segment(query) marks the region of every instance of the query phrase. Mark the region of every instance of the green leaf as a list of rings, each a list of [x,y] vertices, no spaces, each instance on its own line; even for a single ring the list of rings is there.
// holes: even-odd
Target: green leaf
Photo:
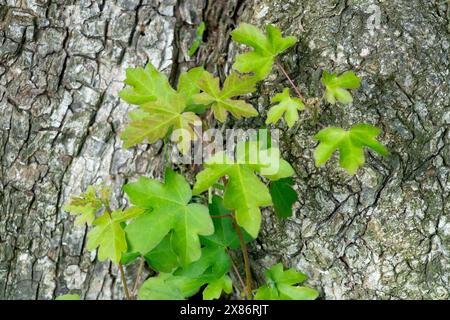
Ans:
[[[236,97],[256,91],[255,85],[257,80],[253,77],[249,76],[241,76],[234,72],[231,73],[226,79],[222,89],[220,89],[219,78],[214,78],[209,72],[204,72],[198,84],[200,88],[203,92],[194,96],[193,99],[194,103],[206,105],[211,105],[215,118],[221,122],[225,121],[229,111],[235,118],[250,117],[257,116],[258,112],[249,104],[242,100],[235,100],[230,98]]]
[[[254,26],[246,23],[241,23],[238,28],[231,33],[233,40],[239,43],[247,45],[253,48],[255,50],[237,56],[233,68],[243,73],[252,72],[256,75],[258,79],[263,79],[271,72],[275,57],[287,49],[293,46],[297,42],[296,38],[291,36],[283,38],[280,29],[272,25],[266,25],[266,34],[265,34]]]
[[[99,195],[98,196],[97,188],[93,186],[89,186],[86,191],[86,192],[78,196],[72,197],[68,203],[63,207],[63,210],[70,213],[70,214],[78,216],[75,221],[75,225],[81,225],[85,223],[91,225],[95,218],[96,212],[102,208],[104,203]],[[109,188],[103,187],[101,193],[103,194],[107,194],[109,202]]]
[[[201,124],[201,119],[192,112],[184,112],[187,106],[192,100],[192,95],[200,90],[195,84],[196,79],[204,72],[202,68],[196,68],[180,76],[179,91],[175,91],[170,85],[166,76],[158,72],[156,68],[149,63],[145,69],[139,68],[131,69],[127,69],[127,78],[125,83],[132,86],[121,91],[120,95],[122,99],[132,104],[137,104],[141,107],[129,113],[130,122],[121,135],[125,148],[129,148],[146,140],[150,144],[164,138],[171,129],[176,130],[178,129],[183,130],[184,135],[175,137],[181,152],[185,154],[189,151],[191,141],[196,139],[192,126]]]
[[[109,213],[105,213],[94,221],[95,228],[89,231],[88,235],[87,250],[92,251],[98,247],[98,260],[103,261],[109,259],[116,264],[120,262],[123,253],[127,252],[127,244],[124,231],[122,228],[121,224],[124,218],[124,213],[120,210],[116,210],[110,215]]]
[[[219,299],[221,295],[222,291],[223,291],[229,295],[232,291],[232,281],[230,277],[226,275],[223,276],[223,277],[216,280],[210,282],[204,290],[203,293],[203,298],[204,300],[208,300]]]
[[[191,46],[188,51],[188,55],[191,57],[195,54],[202,43],[203,41],[203,34],[206,28],[206,26],[204,22],[201,22],[196,32],[196,36]]]
[[[128,87],[122,90],[119,95],[123,100],[131,104],[140,105],[157,100],[159,98],[163,95],[169,95],[173,93],[173,91],[166,77],[157,70],[150,62],[145,68],[128,68],[126,71],[126,78],[124,82]]]
[[[133,252],[137,251],[144,255],[154,249],[172,230],[171,245],[174,251],[178,256],[182,265],[186,265],[200,258],[201,254],[199,235],[211,235],[214,231],[213,224],[209,215],[208,208],[202,205],[193,203],[189,204],[192,194],[190,187],[186,180],[180,175],[168,168],[165,174],[165,183],[143,177],[137,182],[126,185],[124,189],[133,204],[148,211],[131,222],[126,228],[127,237]]]
[[[300,284],[307,280],[307,276],[293,269],[283,270],[283,265],[280,263],[265,272],[267,284],[258,289],[255,296],[255,300],[315,300],[318,296],[318,292],[314,289],[302,286],[295,286],[296,284]]]
[[[228,180],[224,193],[224,206],[228,209],[235,211],[238,224],[244,228],[253,238],[257,237],[260,228],[261,220],[261,216],[260,207],[268,206],[272,204],[272,200],[268,189],[264,183],[255,175],[255,171],[265,176],[273,175],[277,178],[282,178],[287,177],[293,174],[293,170],[288,172],[286,176],[278,176],[280,171],[280,163],[279,150],[272,148],[265,150],[261,150],[253,143],[244,143],[237,146],[237,155],[238,163],[234,163],[222,153],[218,153],[206,162],[204,170],[197,175],[195,184],[193,190],[194,194],[199,194],[205,191],[222,177],[227,176]]]
[[[277,123],[283,115],[288,126],[290,128],[299,120],[298,110],[304,110],[305,106],[301,100],[297,98],[291,98],[289,94],[289,89],[285,88],[282,93],[279,93],[274,96],[271,101],[272,103],[279,102],[279,103],[271,108],[268,113],[267,116],[266,124]]]
[[[188,292],[184,291],[181,284],[185,284],[189,282],[189,279],[184,277],[175,277],[170,274],[161,273],[156,277],[152,277],[145,281],[142,285],[139,290],[138,295],[139,300],[184,300],[187,296]]]
[[[192,98],[194,95],[200,93],[200,88],[198,84],[204,73],[206,72],[203,67],[197,67],[193,68],[186,72],[184,72],[180,75],[177,88],[178,93],[182,94],[185,98],[188,106],[193,103]],[[185,110],[186,111],[187,107]]]
[[[145,259],[151,268],[156,271],[166,273],[171,273],[180,266],[180,263],[177,255],[172,248],[171,241],[172,233],[169,233],[155,248],[145,255]]]
[[[229,271],[231,264],[230,259],[228,255],[223,247],[206,245],[208,246],[203,247],[202,250],[200,259],[174,272],[174,275],[181,276],[185,276],[193,279],[195,278],[199,280],[203,284],[208,282],[212,279],[216,279],[221,277]]]
[[[81,299],[80,295],[76,294],[68,294],[64,295],[61,295],[55,298],[55,300],[81,300]]]
[[[291,187],[294,183],[293,178],[287,178],[276,181],[272,181],[270,185],[270,193],[272,197],[273,202],[276,215],[280,218],[287,218],[292,217],[292,207],[294,203],[298,201],[298,196],[296,191]]]
[[[141,254],[137,252],[125,252],[124,254],[123,252],[121,259],[121,263],[124,265],[126,265],[133,262],[138,258],[142,255]],[[128,244],[127,247],[129,248]]]
[[[165,273],[161,273],[157,278],[151,278],[144,283],[139,292],[139,299],[156,299],[179,300],[187,298],[195,294],[205,285],[212,286],[205,295],[212,298],[221,292],[223,288],[227,293],[231,292],[231,285],[226,276],[229,271],[231,264],[229,257],[224,248],[213,246],[207,246],[202,249],[201,258],[183,268],[180,268],[171,274]]]
[[[346,131],[340,128],[332,127],[326,128],[320,131],[315,137],[315,139],[321,142],[316,148],[314,154],[315,161],[317,166],[323,165],[332,155],[337,150],[339,150],[340,156],[340,164],[342,168],[346,169],[348,173],[352,175],[356,173],[357,169],[365,163],[364,147],[368,147],[383,156],[388,156],[388,150],[374,138],[381,133],[381,130],[369,124],[359,124],[354,126],[348,131]]]
[[[232,219],[230,218],[220,218],[218,219],[213,219],[214,227],[215,231],[214,234],[202,238],[201,242],[206,245],[215,246],[220,246],[225,248],[229,248],[236,249],[240,247],[240,241],[235,229],[234,230]],[[223,200],[220,196],[214,195],[212,198],[212,202],[209,206],[209,210],[211,215],[217,216],[221,216],[230,214],[233,212],[230,210],[225,208],[223,204]],[[253,240],[250,235],[243,230],[242,229],[246,242],[249,242]]]
[[[352,94],[346,89],[354,89],[359,88],[360,84],[360,78],[355,75],[352,71],[348,71],[339,76],[335,74],[330,73],[327,71],[323,71],[322,82],[326,88],[325,98],[330,104],[334,104],[338,101],[344,104],[349,104],[353,102]]]

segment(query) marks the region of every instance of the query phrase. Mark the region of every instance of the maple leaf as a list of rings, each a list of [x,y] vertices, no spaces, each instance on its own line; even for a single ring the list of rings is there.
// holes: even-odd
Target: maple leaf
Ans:
[[[255,174],[256,171],[268,178],[276,180],[282,178],[290,176],[294,173],[293,170],[287,162],[280,161],[279,156],[279,150],[275,148],[265,150],[255,149],[255,143],[242,143],[237,145],[237,159],[236,163],[232,161],[222,152],[218,153],[212,157],[206,162],[204,170],[197,175],[195,184],[193,190],[194,194],[199,194],[205,191],[222,177],[227,176],[228,180],[224,193],[224,206],[228,209],[235,211],[238,224],[244,228],[253,238],[257,237],[260,228],[261,220],[261,216],[260,207],[272,205],[272,201],[271,196],[267,187]]]
[[[109,201],[110,193],[109,188],[105,187],[100,188],[93,186],[89,186],[86,191],[86,192],[78,196],[73,196],[70,200],[63,208],[63,210],[72,214],[78,216],[75,221],[75,225],[80,225],[86,223],[89,225],[91,225],[95,218],[95,214],[103,207],[105,201]]]
[[[151,278],[144,283],[139,291],[139,298],[145,300],[161,299],[176,300],[181,300],[194,295],[205,285],[212,286],[204,294],[205,298],[212,299],[221,294],[222,288],[226,292],[231,292],[226,274],[229,270],[231,265],[230,258],[223,248],[216,246],[207,246],[202,249],[202,253],[200,259],[184,267],[178,269],[172,273],[161,273],[157,278]]]
[[[193,99],[192,99],[194,95],[200,92],[200,88],[198,83],[202,77],[205,72],[206,72],[203,67],[197,67],[189,70],[189,71],[181,73],[178,83],[177,88],[178,93],[184,96],[186,103],[187,107],[193,103]]]
[[[180,262],[178,256],[172,247],[171,241],[172,235],[171,231],[158,245],[144,256],[145,260],[152,269],[158,272],[170,273],[180,267]]]
[[[137,208],[133,208],[123,212],[121,210],[117,210],[111,213],[105,213],[94,221],[93,225],[96,227],[89,231],[88,235],[87,250],[92,251],[98,247],[98,259],[101,261],[108,259],[115,263],[119,263],[123,253],[127,252],[127,244],[124,231],[121,225],[121,223],[136,216],[141,214],[143,211]]]
[[[255,300],[315,300],[318,296],[318,292],[314,289],[302,286],[294,286],[294,285],[303,283],[307,278],[307,276],[293,269],[283,270],[283,266],[280,262],[265,272],[266,282],[267,284],[258,289],[255,296]]]
[[[291,98],[289,94],[289,89],[285,88],[282,93],[276,94],[271,100],[272,103],[278,102],[278,104],[272,107],[268,112],[267,117],[266,124],[276,123],[284,115],[285,120],[290,129],[299,119],[298,112],[300,110],[304,110],[305,106],[301,100],[297,98]]]
[[[139,290],[138,295],[139,300],[183,300],[190,295],[189,287],[190,279],[185,277],[175,277],[171,274],[167,273],[160,273],[158,276],[152,277],[146,280],[142,285]]]
[[[232,98],[256,91],[255,85],[257,80],[253,77],[249,76],[239,76],[237,73],[233,72],[226,78],[222,89],[220,89],[219,78],[214,78],[209,72],[204,72],[198,83],[198,85],[203,92],[194,96],[193,100],[196,103],[204,105],[211,105],[215,118],[221,122],[225,121],[229,111],[235,118],[239,119],[242,117],[252,117],[258,115],[258,112],[249,104],[242,100],[235,100],[230,98]]]
[[[314,152],[315,161],[317,166],[323,165],[332,155],[337,150],[339,150],[340,156],[340,164],[342,168],[346,169],[348,173],[352,175],[356,173],[357,169],[365,163],[364,147],[368,147],[383,156],[388,156],[388,150],[374,138],[381,133],[381,130],[369,124],[359,124],[352,127],[347,131],[341,128],[331,127],[321,130],[315,137],[315,139],[321,142],[316,148]]]
[[[231,278],[227,275],[224,275],[224,276],[218,279],[211,281],[206,287],[203,292],[203,298],[204,300],[208,300],[219,299],[221,295],[222,291],[223,291],[229,295],[232,291],[232,282]]]
[[[334,104],[338,101],[344,104],[349,104],[353,102],[353,98],[351,94],[347,89],[354,89],[359,88],[360,84],[360,78],[355,75],[354,72],[350,71],[344,72],[342,75],[338,76],[327,71],[323,71],[322,82],[326,88],[325,98],[330,104]]]
[[[162,94],[169,94],[173,91],[166,77],[157,70],[150,62],[145,68],[137,67],[139,68],[126,68],[126,78],[124,83],[129,86],[119,92],[119,96],[125,101],[131,104],[140,105],[157,100]]]
[[[201,249],[199,235],[210,235],[215,231],[207,207],[194,203],[189,203],[192,193],[189,185],[183,177],[168,168],[165,173],[165,184],[142,176],[137,182],[126,185],[124,190],[134,205],[148,211],[127,225],[126,230],[128,240],[133,252],[140,252],[143,256],[153,249],[172,231],[171,244],[174,251],[178,256],[182,265],[186,265],[191,262],[199,259],[201,255]]]
[[[200,119],[194,112],[184,112],[192,100],[192,95],[199,92],[199,88],[195,84],[204,71],[203,68],[195,68],[181,75],[177,91],[172,88],[164,75],[158,72],[156,68],[149,63],[145,69],[139,68],[131,69],[127,69],[127,78],[125,83],[132,86],[121,91],[120,96],[126,101],[133,104],[137,104],[141,107],[129,113],[130,122],[121,135],[125,148],[129,148],[146,140],[150,144],[166,137],[170,129],[174,130],[174,139],[183,154],[186,154],[190,149],[190,145],[191,141],[197,139],[192,126],[202,124]],[[175,132],[178,128],[181,131]]]
[[[231,32],[232,39],[237,42],[251,47],[255,50],[237,56],[233,68],[243,73],[252,72],[256,75],[258,79],[263,79],[271,72],[275,57],[298,42],[295,37],[291,36],[283,38],[280,29],[272,25],[266,25],[266,34],[265,34],[255,26],[245,23],[241,23],[238,28]]]

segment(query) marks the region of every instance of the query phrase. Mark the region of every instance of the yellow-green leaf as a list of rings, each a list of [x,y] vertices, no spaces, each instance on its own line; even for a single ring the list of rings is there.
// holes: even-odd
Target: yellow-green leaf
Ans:
[[[254,143],[242,143],[237,146],[237,161],[233,162],[222,153],[218,153],[206,162],[204,170],[197,175],[195,184],[193,190],[194,194],[199,194],[205,191],[222,177],[224,176],[228,177],[228,182],[225,188],[224,195],[224,206],[228,209],[235,211],[238,224],[244,228],[253,238],[257,237],[260,228],[261,220],[261,216],[260,207],[268,206],[272,204],[271,196],[267,187],[255,174],[256,172],[269,177],[274,176],[275,180],[287,177],[294,173],[290,165],[286,163],[290,167],[282,170],[280,164],[284,160],[280,158],[279,151],[275,148],[264,150],[253,148]]]
[[[303,286],[297,286],[307,280],[307,276],[293,269],[283,270],[283,265],[280,263],[265,272],[266,280],[266,285],[264,285],[258,289],[255,296],[255,300],[315,300],[318,296],[317,290]]]
[[[255,26],[245,23],[241,23],[238,28],[231,32],[233,40],[239,43],[247,45],[253,48],[254,50],[237,56],[233,68],[243,73],[252,72],[255,74],[258,79],[264,79],[271,71],[276,56],[292,46],[298,41],[294,36],[282,37],[280,29],[272,25],[266,25],[266,34],[265,34]]]
[[[331,104],[335,104],[337,101],[344,104],[349,104],[353,102],[353,98],[351,94],[347,89],[354,89],[359,88],[360,84],[360,78],[355,75],[352,71],[348,71],[339,76],[335,74],[330,73],[327,71],[323,71],[322,82],[326,88],[325,99]]]
[[[241,76],[234,72],[231,73],[226,79],[222,89],[220,89],[220,81],[208,72],[204,72],[198,84],[203,92],[193,97],[194,103],[206,105],[211,105],[215,118],[221,122],[225,121],[229,111],[235,118],[239,119],[243,117],[252,117],[258,115],[258,112],[254,109],[252,105],[242,100],[231,99],[255,91],[256,79],[250,76]]]
[[[375,139],[381,132],[381,130],[369,124],[359,124],[352,127],[350,130],[346,131],[344,129],[333,127],[326,128],[320,131],[315,137],[315,139],[321,142],[316,148],[314,152],[315,161],[317,166],[323,165],[332,155],[338,149],[340,153],[340,164],[342,168],[346,169],[348,173],[352,175],[356,173],[357,169],[365,163],[364,147],[368,147],[383,156],[388,156],[388,151],[384,146]]]
[[[98,260],[103,261],[109,259],[116,264],[119,263],[123,253],[127,252],[127,244],[124,231],[122,228],[121,223],[123,220],[123,212],[120,210],[116,210],[110,215],[109,213],[105,213],[94,221],[94,228],[88,232],[88,236],[87,249],[92,251],[98,248]]]
[[[109,196],[110,192],[108,187],[103,187],[98,191],[99,187],[89,186],[86,191],[86,192],[78,196],[73,196],[70,200],[63,208],[64,211],[68,212],[73,215],[77,215],[75,222],[76,225],[80,225],[86,223],[90,226],[94,220],[96,212],[100,210],[103,207],[104,201],[109,201]],[[102,197],[106,198],[108,199],[102,199]]]
[[[279,102],[268,111],[267,117],[266,124],[276,123],[280,120],[283,115],[288,126],[290,128],[297,122],[299,118],[298,113],[299,110],[304,110],[305,107],[303,103],[300,99],[290,97],[289,93],[289,89],[285,88],[282,93],[278,93],[272,98],[271,102],[274,103]]]

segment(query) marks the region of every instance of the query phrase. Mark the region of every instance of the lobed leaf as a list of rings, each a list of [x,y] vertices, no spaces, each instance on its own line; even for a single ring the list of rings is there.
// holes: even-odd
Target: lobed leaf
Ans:
[[[289,89],[285,88],[282,93],[279,93],[274,96],[271,101],[272,103],[279,102],[268,111],[267,117],[266,124],[276,123],[280,120],[283,115],[288,126],[290,129],[299,119],[298,110],[304,110],[305,106],[301,100],[297,98],[291,98],[289,94]]]
[[[192,126],[201,124],[201,119],[192,112],[186,112],[186,109],[194,106],[192,99],[193,95],[201,91],[197,84],[204,71],[201,67],[195,68],[181,74],[178,85],[178,91],[174,90],[170,85],[166,76],[156,70],[156,68],[149,63],[146,68],[127,69],[127,78],[124,82],[130,86],[121,91],[120,95],[126,102],[139,105],[139,108],[130,112],[129,115],[130,120],[127,126],[121,135],[125,148],[129,148],[146,140],[151,144],[166,137],[172,128],[175,133],[178,128],[182,133],[175,137],[181,152],[185,155],[190,149],[190,145],[191,141],[196,139]]]
[[[339,76],[335,74],[330,73],[327,71],[323,71],[322,82],[326,88],[325,99],[331,104],[335,104],[337,101],[344,104],[349,104],[353,102],[353,98],[351,94],[347,89],[354,89],[359,88],[360,84],[360,78],[355,75],[352,71],[348,71]]]
[[[127,244],[124,231],[121,225],[123,221],[123,211],[117,210],[110,215],[109,213],[105,213],[94,221],[95,227],[89,231],[88,235],[87,250],[92,251],[98,247],[98,260],[103,261],[109,259],[116,264],[120,262],[123,253],[127,252]]]
[[[266,25],[266,34],[254,26],[246,23],[241,23],[237,29],[233,30],[231,34],[233,40],[239,43],[247,45],[253,48],[253,51],[238,55],[235,63],[232,67],[236,70],[244,73],[253,72],[258,79],[263,79],[270,73],[276,56],[293,46],[297,42],[296,38],[291,36],[287,37],[282,37],[280,29],[272,25]]]
[[[279,179],[293,175],[293,171],[289,164],[280,160],[278,149],[272,148],[265,150],[258,149],[258,146],[254,143],[243,143],[238,145],[237,157],[238,161],[234,163],[220,152],[206,162],[204,170],[197,175],[195,184],[193,190],[194,194],[199,194],[205,191],[211,186],[224,176],[228,177],[228,182],[225,188],[224,195],[224,205],[227,209],[234,210],[238,224],[244,228],[253,238],[257,237],[260,228],[261,220],[261,216],[260,207],[268,206],[272,204],[272,199],[267,186],[254,174],[257,172],[270,178]],[[280,166],[280,163],[285,164]]]
[[[388,151],[384,146],[375,139],[381,132],[381,130],[369,124],[359,124],[352,127],[350,130],[346,131],[340,128],[332,127],[326,128],[320,131],[315,137],[315,139],[321,142],[316,148],[314,152],[315,161],[317,166],[323,165],[332,155],[337,150],[339,150],[340,156],[340,164],[342,168],[346,169],[348,173],[352,175],[356,173],[357,169],[365,163],[364,147],[368,147],[383,156],[388,156]]]
[[[295,285],[300,284],[307,280],[307,276],[293,269],[283,270],[283,265],[280,263],[265,272],[266,284],[258,289],[255,296],[255,300],[315,300],[318,296],[318,292],[314,289],[303,286],[297,286]]]
[[[125,229],[129,243],[133,251],[140,252],[143,256],[152,250],[172,231],[171,244],[174,251],[178,256],[182,265],[186,265],[199,259],[201,255],[201,249],[199,235],[207,236],[214,232],[214,227],[209,214],[208,208],[199,204],[189,203],[192,193],[189,185],[183,177],[168,168],[165,174],[165,183],[143,177],[137,182],[126,185],[124,189],[133,204],[147,211],[127,225]]]
[[[204,72],[198,83],[198,85],[203,92],[194,96],[193,99],[194,103],[205,105],[211,105],[215,118],[221,122],[225,121],[229,111],[235,118],[239,119],[243,117],[252,117],[258,115],[258,112],[249,104],[242,100],[236,100],[232,98],[256,91],[255,85],[257,81],[254,77],[248,76],[241,76],[234,72],[231,73],[226,79],[222,89],[220,89],[220,81],[208,72]]]
[[[95,214],[103,207],[105,202],[109,202],[110,193],[110,189],[107,187],[101,187],[89,186],[86,191],[86,192],[78,196],[73,196],[70,200],[63,208],[63,210],[68,212],[73,215],[78,215],[75,221],[75,225],[81,225],[85,223],[91,225],[95,218]]]

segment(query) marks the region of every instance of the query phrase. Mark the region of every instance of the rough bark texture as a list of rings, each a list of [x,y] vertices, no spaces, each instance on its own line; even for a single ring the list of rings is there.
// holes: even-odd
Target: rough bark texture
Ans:
[[[317,123],[306,112],[301,124],[292,130],[283,129],[283,150],[298,172],[297,185],[301,200],[292,219],[280,223],[266,212],[261,238],[251,247],[255,274],[260,277],[263,269],[278,260],[304,271],[311,277],[310,285],[320,288],[323,298],[450,298],[450,183],[449,178],[450,146],[449,3],[444,1],[406,0],[385,1],[249,0],[218,1],[134,0],[95,1],[91,0],[0,0],[0,299],[48,299],[65,292],[80,293],[87,299],[120,298],[122,294],[116,269],[107,263],[100,263],[84,249],[86,228],[73,228],[73,218],[60,210],[69,195],[81,192],[87,185],[103,180],[114,183],[115,206],[123,206],[121,186],[138,175],[160,176],[162,166],[160,144],[124,150],[117,133],[123,129],[130,107],[118,99],[126,66],[143,66],[148,60],[167,73],[174,83],[181,69],[200,64],[223,76],[238,48],[229,41],[228,34],[239,20],[262,25],[275,22],[285,33],[299,36],[299,44],[281,60],[305,94],[310,98],[321,94],[320,78],[323,68],[335,71],[354,70],[364,79],[351,107],[321,105]],[[368,153],[367,165],[351,178],[332,161],[323,168],[315,168],[312,158],[313,136],[322,126],[333,125],[347,127],[362,120],[382,127],[384,134],[380,137],[392,153],[386,160]],[[268,107],[269,95],[287,85],[280,73],[275,72],[252,99],[264,116]],[[206,41],[194,61],[186,55],[198,23],[203,20],[207,23]],[[262,120],[252,120],[228,125],[257,125]],[[131,279],[135,266],[127,268]]]

